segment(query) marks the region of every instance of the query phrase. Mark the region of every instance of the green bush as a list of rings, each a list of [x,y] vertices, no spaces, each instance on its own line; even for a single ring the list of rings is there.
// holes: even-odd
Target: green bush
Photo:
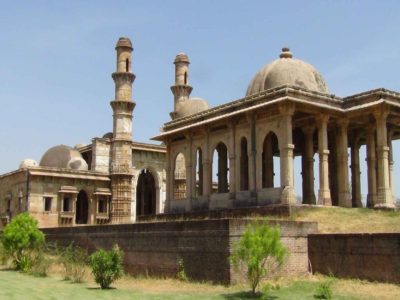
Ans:
[[[108,251],[101,249],[97,251],[90,256],[90,265],[92,269],[92,272],[95,278],[96,283],[100,285],[101,289],[108,289],[113,281],[119,278],[123,275],[123,253],[116,244],[112,249]]]
[[[317,288],[314,298],[319,299],[324,299],[329,300],[333,298],[332,283],[333,285],[334,279],[332,278],[330,278],[320,283]]]
[[[280,230],[278,226],[272,227],[268,224],[268,220],[264,220],[263,224],[256,221],[248,225],[241,238],[234,246],[230,259],[232,263],[236,268],[243,267],[247,268],[247,278],[251,287],[252,294],[254,295],[259,284],[263,277],[267,275],[270,270],[279,268],[283,263],[288,253],[286,247],[281,243],[280,236]]]
[[[32,267],[37,256],[40,252],[45,240],[44,235],[37,227],[37,221],[27,213],[23,213],[16,216],[5,228],[1,238],[1,242],[7,256],[11,258],[16,269],[27,273]]]
[[[77,247],[72,244],[68,245],[70,246],[64,248],[60,250],[59,257],[59,262],[63,265],[64,271],[64,280],[70,280],[73,282],[78,283],[82,282],[86,271],[85,265],[86,266],[88,262],[88,255],[86,250],[79,247]]]

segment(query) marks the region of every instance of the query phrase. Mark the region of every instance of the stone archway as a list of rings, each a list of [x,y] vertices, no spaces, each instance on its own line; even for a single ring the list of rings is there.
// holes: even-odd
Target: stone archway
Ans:
[[[137,184],[136,193],[136,216],[147,215],[152,215],[156,214],[156,190],[155,179],[152,173],[147,169],[143,169],[140,173]]]
[[[88,197],[85,191],[81,190],[78,194],[77,198],[76,207],[76,214],[75,223],[78,224],[86,224],[88,223],[88,219],[89,207]]]

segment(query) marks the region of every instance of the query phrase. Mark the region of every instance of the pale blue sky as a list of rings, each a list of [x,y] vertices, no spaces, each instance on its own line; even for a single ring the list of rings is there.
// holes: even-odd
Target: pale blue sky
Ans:
[[[120,36],[129,36],[134,44],[133,70],[136,75],[133,93],[137,105],[134,112],[133,134],[134,140],[145,142],[157,133],[164,122],[168,120],[173,106],[173,99],[170,89],[174,79],[173,59],[178,52],[185,51],[191,60],[190,82],[194,89],[191,96],[200,96],[217,105],[243,97],[249,81],[257,70],[278,56],[282,46],[289,46],[295,56],[312,64],[322,73],[333,95],[344,96],[379,87],[400,90],[400,1],[390,1],[210,1],[5,1],[0,0],[0,99],[1,103],[0,118],[0,174],[16,169],[21,160],[28,157],[39,160],[48,147],[59,144],[73,145],[80,143],[89,143],[92,137],[101,136],[112,129],[112,115],[109,102],[114,97],[114,86],[110,75],[115,69],[115,43]],[[395,159],[400,159],[397,141]]]

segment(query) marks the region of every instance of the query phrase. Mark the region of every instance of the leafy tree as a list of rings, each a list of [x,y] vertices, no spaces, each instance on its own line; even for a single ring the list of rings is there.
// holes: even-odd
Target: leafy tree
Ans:
[[[23,213],[18,215],[6,226],[2,235],[1,236],[1,242],[7,255],[11,258],[16,269],[26,272],[30,270],[34,261],[45,241],[44,234],[38,229],[36,220],[27,213]]]
[[[279,268],[283,264],[288,253],[287,249],[282,243],[280,239],[280,230],[278,226],[272,227],[268,224],[268,220],[264,220],[264,222],[262,223],[255,221],[247,226],[240,240],[234,245],[233,252],[230,258],[231,261],[236,268],[243,266],[247,268],[247,278],[251,287],[252,294],[255,294],[257,287],[262,279],[273,269]]]
[[[90,256],[90,266],[92,267],[92,271],[95,278],[96,283],[100,284],[101,289],[108,289],[113,281],[119,278],[123,275],[123,268],[122,264],[123,260],[123,253],[116,244],[112,249],[108,251],[101,249],[97,251]]]

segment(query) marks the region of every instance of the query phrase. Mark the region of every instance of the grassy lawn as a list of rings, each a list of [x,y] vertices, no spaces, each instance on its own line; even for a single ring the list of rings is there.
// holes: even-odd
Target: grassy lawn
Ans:
[[[249,287],[238,285],[228,287],[203,283],[188,283],[170,279],[153,279],[125,277],[116,282],[111,290],[100,290],[89,277],[85,283],[76,284],[63,280],[57,273],[45,278],[36,277],[0,268],[0,299],[83,299],[87,300],[94,299],[202,299],[226,299],[230,300],[241,299],[251,299],[246,292]],[[396,285],[373,283],[351,280],[336,280],[332,287],[334,292],[334,299],[400,299],[400,287]],[[284,279],[276,281],[280,286],[279,290],[272,291],[267,299],[281,299],[290,300],[313,299],[317,286],[327,277],[317,276],[310,276],[306,278]]]
[[[364,208],[353,208],[331,207],[300,207],[295,209],[294,214],[290,217],[292,220],[303,221],[315,221],[319,223],[318,226],[319,232],[324,233],[357,233],[400,232],[400,211],[393,212],[387,211],[380,211]]]

